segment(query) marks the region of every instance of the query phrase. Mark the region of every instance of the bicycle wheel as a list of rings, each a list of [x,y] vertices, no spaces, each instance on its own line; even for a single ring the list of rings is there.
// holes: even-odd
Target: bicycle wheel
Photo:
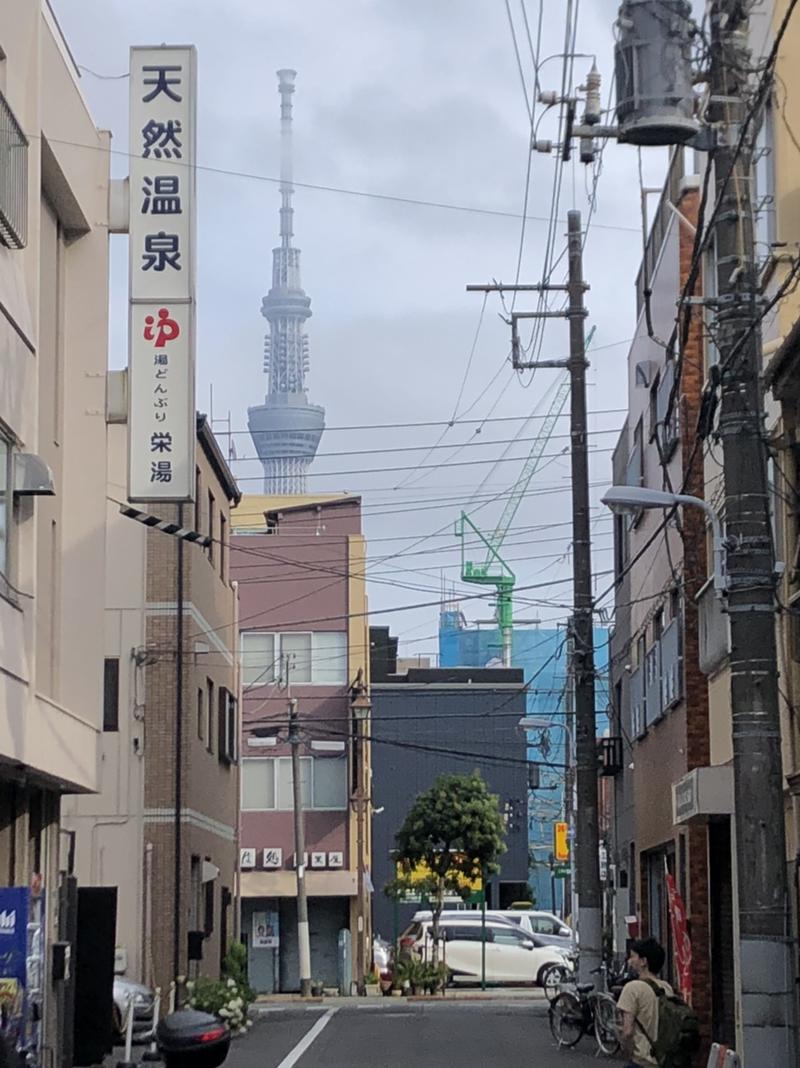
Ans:
[[[551,1033],[560,1047],[572,1048],[579,1042],[584,1032],[584,1018],[583,1007],[577,996],[567,991],[559,993],[550,1006],[549,1015]]]
[[[594,996],[593,1003],[593,1011],[595,1038],[599,1049],[608,1056],[613,1056],[618,1052],[620,1045],[617,1023],[617,1009],[615,1001],[610,995],[599,993]]]
[[[542,978],[542,987],[549,1003],[552,1003],[561,991],[562,985],[568,981],[571,974],[568,968],[563,965],[553,964],[546,969]]]

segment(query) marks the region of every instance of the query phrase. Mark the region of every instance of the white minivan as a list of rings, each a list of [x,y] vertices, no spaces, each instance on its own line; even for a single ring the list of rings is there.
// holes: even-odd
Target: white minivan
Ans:
[[[552,912],[533,910],[512,909],[493,912],[493,915],[501,916],[520,927],[524,931],[532,935],[538,935],[548,940],[552,939],[552,944],[566,949],[570,949],[573,933],[571,928]]]
[[[486,924],[485,977],[490,983],[541,984],[545,971],[554,964],[570,966],[565,953],[554,947],[537,945],[533,938],[505,919],[487,916]],[[446,966],[454,982],[480,981],[482,972],[482,945],[483,935],[480,912],[451,913],[443,916],[440,922],[439,958]],[[428,960],[431,960],[433,945],[430,913],[420,920],[415,919],[402,935],[400,941],[401,949]]]

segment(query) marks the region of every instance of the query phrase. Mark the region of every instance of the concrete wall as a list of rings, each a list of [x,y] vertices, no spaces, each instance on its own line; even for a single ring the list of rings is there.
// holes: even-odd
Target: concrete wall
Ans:
[[[102,686],[105,453],[104,388],[106,366],[108,273],[108,136],[95,128],[78,87],[78,76],[47,5],[10,6],[3,23],[3,48],[8,58],[0,62],[0,87],[23,130],[38,132],[28,147],[28,241],[21,251],[0,246],[0,426],[19,451],[38,453],[54,469],[56,496],[20,499],[10,528],[11,550],[7,595],[0,605],[0,755],[46,775],[68,789],[94,789],[97,781],[97,748]],[[92,146],[78,153],[70,143]],[[81,629],[73,624],[80,604]]]

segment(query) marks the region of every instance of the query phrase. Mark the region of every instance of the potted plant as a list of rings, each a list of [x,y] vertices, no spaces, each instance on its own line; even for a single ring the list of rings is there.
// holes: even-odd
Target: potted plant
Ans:
[[[313,979],[311,983],[311,993],[313,997],[321,998],[324,993],[324,982],[320,979]]]

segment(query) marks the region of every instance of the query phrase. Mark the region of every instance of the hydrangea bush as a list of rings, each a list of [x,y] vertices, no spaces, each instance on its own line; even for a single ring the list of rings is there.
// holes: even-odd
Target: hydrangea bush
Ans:
[[[240,943],[233,943],[229,949],[223,965],[223,977],[218,980],[201,977],[196,980],[188,980],[185,985],[188,997],[187,1001],[188,1007],[216,1015],[228,1024],[233,1034],[243,1034],[253,1025],[248,1016],[248,1009],[254,998],[254,993],[247,980],[247,962],[246,947]]]

